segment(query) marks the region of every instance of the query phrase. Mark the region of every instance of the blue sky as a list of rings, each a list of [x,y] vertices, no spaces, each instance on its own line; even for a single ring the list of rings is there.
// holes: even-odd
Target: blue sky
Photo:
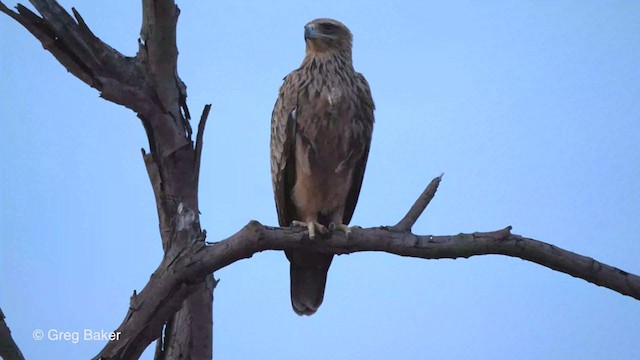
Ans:
[[[422,235],[495,230],[512,224],[515,233],[545,241],[639,275],[640,189],[640,3],[630,1],[450,2],[317,1],[182,2],[178,32],[179,76],[187,83],[191,113],[199,114],[206,103],[214,104],[207,127],[200,184],[201,219],[211,241],[228,237],[253,218],[267,224],[277,224],[269,173],[269,118],[282,78],[301,63],[304,51],[303,24],[316,17],[333,17],[347,24],[354,34],[354,64],[368,78],[377,107],[372,149],[361,195],[352,223],[363,227],[393,224],[400,219],[431,178],[446,173],[438,194],[413,230]],[[162,254],[151,187],[139,151],[148,146],[142,125],[131,111],[98,98],[98,93],[70,75],[26,31],[4,15],[0,19],[0,113],[0,303],[15,338],[28,358],[90,358],[102,348],[103,342],[33,340],[34,329],[69,331],[113,330],[122,322],[133,289],[141,290],[160,261]],[[288,263],[281,252],[265,252],[219,271],[214,307],[214,356],[223,359],[271,358],[474,359],[481,358],[556,359],[631,359],[638,356],[640,302],[535,264],[502,256],[484,256],[468,259],[427,261],[370,253],[336,257],[330,272],[324,304],[314,317],[297,317],[290,308]],[[95,2],[61,1],[67,10],[74,5],[97,35],[124,54],[135,55],[142,7],[130,1]]]

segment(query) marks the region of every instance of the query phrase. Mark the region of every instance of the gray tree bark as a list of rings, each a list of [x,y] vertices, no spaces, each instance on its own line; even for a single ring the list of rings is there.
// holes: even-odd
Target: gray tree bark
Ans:
[[[214,243],[205,243],[206,234],[200,227],[198,205],[198,184],[203,134],[210,106],[206,106],[201,116],[195,141],[192,136],[185,84],[180,80],[177,71],[176,27],[179,11],[173,0],[143,0],[143,19],[138,53],[133,57],[124,56],[94,35],[76,10],[72,9],[73,17],[53,0],[30,0],[39,15],[18,4],[16,13],[0,2],[0,11],[10,16],[30,31],[57,60],[73,75],[100,92],[101,97],[133,110],[141,120],[149,140],[149,152],[141,151],[155,195],[164,255],[160,264],[140,293],[133,292],[128,310],[118,330],[121,339],[108,342],[95,359],[137,359],[151,342],[158,339],[155,359],[212,359],[212,307],[215,284],[212,272],[261,251],[304,249],[335,254],[341,254],[364,251],[381,251],[404,256],[432,259],[466,257],[488,254],[499,254],[521,258],[582,279],[640,300],[640,277],[552,245],[510,233],[511,227],[491,232],[440,236],[416,235],[411,232],[412,227],[434,196],[442,177],[436,177],[420,196],[404,218],[395,225],[364,229],[354,229],[348,238],[339,233],[329,239],[311,241],[304,230],[263,226],[254,220],[230,238]],[[8,328],[0,315],[0,351],[11,348],[13,358],[21,359],[22,355],[10,336]]]

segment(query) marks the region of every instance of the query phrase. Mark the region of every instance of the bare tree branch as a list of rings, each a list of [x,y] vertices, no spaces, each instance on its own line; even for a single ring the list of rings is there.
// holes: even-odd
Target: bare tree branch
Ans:
[[[12,11],[0,2],[0,10],[17,21],[33,34],[42,44],[46,50],[52,53],[61,64],[71,73],[87,84],[101,92],[102,96],[111,101],[126,106],[139,113],[152,113],[149,103],[145,101],[147,91],[143,69],[135,58],[126,57],[100,40],[91,32],[78,12],[74,9],[74,14],[78,22],[74,21],[72,17],[54,1],[48,0],[31,0],[32,5],[41,13],[42,17],[37,15],[22,5],[17,5],[17,13]]]
[[[185,267],[190,274],[187,278],[219,269],[240,259],[251,257],[254,253],[266,250],[290,250],[304,248],[327,253],[340,254],[369,251],[385,252],[397,255],[427,259],[464,258],[479,255],[497,254],[521,258],[570,275],[634,298],[640,300],[640,277],[581,255],[563,249],[550,244],[510,233],[511,227],[491,232],[438,236],[426,235],[421,236],[405,232],[395,232],[386,227],[354,229],[348,238],[338,234],[332,238],[309,245],[305,234],[299,230],[264,226],[256,222],[251,222],[232,237],[221,242],[206,246],[196,245],[195,254],[189,257],[192,262]]]
[[[160,107],[171,116],[176,126],[181,128],[188,139],[191,135],[191,128],[188,121],[190,117],[186,102],[186,87],[179,77],[177,71],[177,63],[178,51],[176,41],[176,32],[177,20],[180,12],[173,0],[142,0],[143,16],[140,49],[138,57],[144,58]]]
[[[463,258],[479,255],[497,254],[521,258],[570,275],[640,300],[640,277],[589,258],[540,241],[513,234],[510,227],[495,231],[453,235],[417,235],[410,232],[393,231],[393,227],[378,227],[362,229],[354,228],[348,238],[341,233],[336,233],[330,238],[313,241],[308,238],[308,233],[305,229],[264,226],[256,221],[252,221],[236,233],[223,241],[207,244],[195,241],[188,250],[164,259],[146,286],[136,297],[136,306],[131,306],[126,323],[116,330],[123,334],[121,341],[108,343],[113,358],[127,357],[134,344],[140,345],[140,352],[147,346],[143,343],[135,343],[142,340],[141,327],[134,324],[157,322],[157,314],[171,313],[166,309],[186,295],[175,290],[237,261],[252,257],[255,253],[267,250],[297,250],[302,249],[335,254],[348,254],[357,252],[374,251],[424,259]],[[425,191],[415,203],[421,203],[436,189],[432,187],[431,191]],[[438,176],[434,181],[440,181]]]
[[[95,83],[95,80],[91,71],[78,62],[77,55],[68,51],[65,46],[56,35],[53,29],[44,21],[38,16],[22,5],[17,6],[18,13],[12,11],[0,2],[0,10],[20,23],[40,41],[45,49],[52,53],[67,70],[84,82],[91,86],[100,90],[100,84]]]
[[[19,348],[11,336],[11,332],[5,321],[5,316],[0,308],[0,357],[5,360],[24,360],[24,357]]]
[[[195,176],[196,186],[199,187],[199,175],[203,142],[204,131],[211,107],[211,104],[206,104],[204,108],[198,125],[198,131],[196,136],[195,151],[195,158],[194,162]]]
[[[444,173],[443,173],[431,181],[404,217],[395,225],[389,228],[391,231],[410,232],[413,226],[418,219],[434,197]]]

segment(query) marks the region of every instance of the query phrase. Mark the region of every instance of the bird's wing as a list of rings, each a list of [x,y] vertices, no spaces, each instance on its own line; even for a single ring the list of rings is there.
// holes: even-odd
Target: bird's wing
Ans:
[[[351,153],[360,155],[354,164],[353,173],[352,184],[348,194],[343,217],[343,223],[348,224],[352,217],[359,195],[365,170],[372,137],[372,133],[374,121],[374,117],[373,113],[375,108],[368,83],[362,74],[356,72],[357,96],[356,102],[358,111],[356,113],[356,123],[350,141]]]
[[[279,222],[280,226],[288,226],[295,218],[295,208],[292,203],[289,195],[295,183],[295,161],[294,156],[295,144],[296,110],[298,87],[297,79],[298,75],[296,70],[284,78],[284,82],[280,89],[279,94],[272,113],[270,151],[271,149],[271,166],[272,182]]]

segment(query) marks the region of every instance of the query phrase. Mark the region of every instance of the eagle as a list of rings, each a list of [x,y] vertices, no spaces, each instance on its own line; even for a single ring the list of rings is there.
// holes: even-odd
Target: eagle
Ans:
[[[334,230],[343,231],[348,236],[350,232],[348,225],[354,212],[361,188],[371,142],[374,119],[374,105],[368,83],[362,74],[355,72],[352,61],[352,33],[343,23],[332,19],[320,18],[307,23],[304,28],[306,51],[301,66],[285,77],[272,113],[270,146],[272,181],[278,217],[280,226],[305,226],[311,239],[330,236]],[[299,315],[312,315],[317,311],[323,300],[327,276],[333,255],[303,250],[284,252],[290,263],[291,299],[293,310]]]

